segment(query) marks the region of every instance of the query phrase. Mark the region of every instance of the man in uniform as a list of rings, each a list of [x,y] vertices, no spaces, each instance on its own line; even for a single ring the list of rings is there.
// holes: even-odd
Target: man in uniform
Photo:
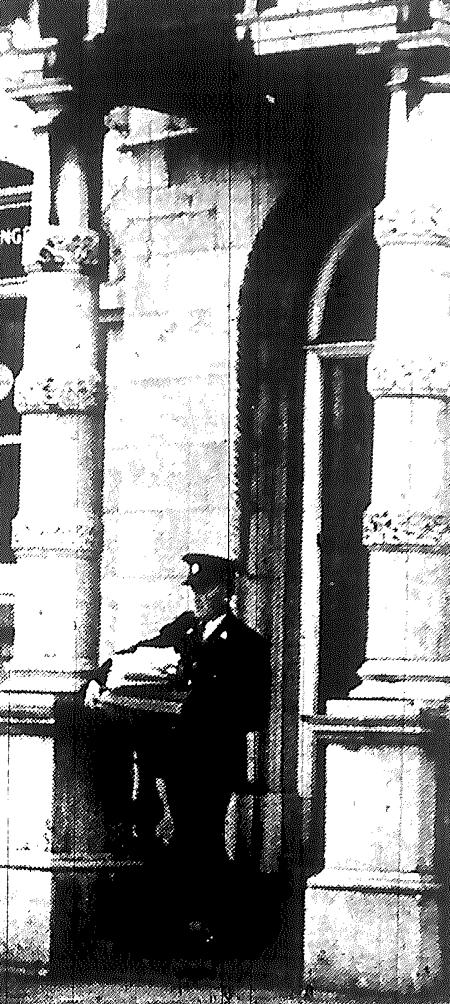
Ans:
[[[185,655],[181,650],[181,658],[185,663],[187,695],[174,730],[173,748],[164,776],[158,782],[164,805],[164,816],[157,829],[160,835],[171,843],[177,858],[181,915],[191,930],[215,930],[225,918],[231,874],[225,846],[225,817],[232,793],[244,792],[247,787],[247,752],[252,734],[261,732],[267,727],[270,703],[270,654],[268,642],[237,618],[229,606],[235,587],[236,562],[215,555],[189,553],[182,558],[190,568],[185,582],[193,591],[197,623],[189,629],[190,644]]]
[[[187,611],[162,628],[155,638],[140,641],[125,651],[132,653],[141,647],[172,647],[180,657],[179,684],[187,693],[173,730],[170,747],[160,751],[155,763],[156,787],[162,803],[162,816],[155,833],[168,847],[174,886],[167,894],[173,903],[173,915],[185,930],[199,935],[198,944],[227,923],[227,912],[232,900],[233,874],[225,847],[225,818],[232,794],[248,791],[248,753],[255,745],[255,735],[263,732],[268,724],[270,705],[270,648],[266,640],[236,617],[229,605],[235,591],[237,562],[223,557],[202,553],[188,553],[182,557],[190,569],[185,582],[193,591],[195,612]],[[86,704],[95,707],[108,681],[110,659],[86,692]]]

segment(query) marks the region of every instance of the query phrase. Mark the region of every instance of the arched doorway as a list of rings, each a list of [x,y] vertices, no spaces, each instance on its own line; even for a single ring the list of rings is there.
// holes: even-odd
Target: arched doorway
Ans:
[[[366,390],[366,361],[375,332],[378,255],[372,235],[372,213],[346,206],[337,214],[331,198],[325,210],[318,199],[312,208],[310,196],[291,191],[278,201],[259,236],[250,259],[241,297],[239,371],[239,430],[240,544],[248,575],[239,603],[248,621],[271,637],[273,670],[272,716],[265,761],[266,788],[265,841],[272,849],[272,867],[284,869],[292,891],[289,912],[297,911],[297,931],[289,936],[292,954],[301,954],[301,903],[304,878],[321,853],[321,794],[323,779],[315,748],[313,717],[330,697],[347,695],[355,683],[365,644],[367,592],[367,558],[362,543],[362,516],[369,500],[372,445],[372,402]],[[346,212],[358,222],[349,230],[342,218]]]
[[[317,684],[317,710],[323,714],[327,700],[346,696],[357,681],[356,673],[364,658],[366,635],[368,572],[367,553],[362,544],[362,519],[370,500],[373,410],[371,398],[366,389],[366,364],[375,333],[378,250],[372,235],[372,212],[370,209],[344,231],[323,264],[310,306],[308,332],[308,352],[316,353],[320,359],[323,398],[320,418],[321,470],[319,550],[320,554],[320,605],[319,674]]]

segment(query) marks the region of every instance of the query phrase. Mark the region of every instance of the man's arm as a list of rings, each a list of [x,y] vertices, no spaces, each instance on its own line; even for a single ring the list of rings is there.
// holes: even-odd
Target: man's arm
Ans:
[[[151,638],[138,641],[138,642],[126,649],[116,652],[117,655],[128,654],[134,654],[138,648],[144,647],[165,648],[174,648],[178,655],[182,652],[188,640],[198,626],[196,615],[191,611],[186,611],[179,615],[172,621],[161,628],[158,634]]]

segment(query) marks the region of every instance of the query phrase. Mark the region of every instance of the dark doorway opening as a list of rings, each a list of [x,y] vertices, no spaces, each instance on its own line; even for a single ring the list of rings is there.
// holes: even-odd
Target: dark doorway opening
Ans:
[[[321,604],[319,713],[325,713],[327,700],[345,698],[358,681],[357,672],[364,659],[367,623],[368,553],[362,542],[363,514],[370,500],[373,411],[372,400],[366,389],[366,358],[331,358],[323,361],[324,392],[322,482],[322,525],[320,537],[321,561]]]

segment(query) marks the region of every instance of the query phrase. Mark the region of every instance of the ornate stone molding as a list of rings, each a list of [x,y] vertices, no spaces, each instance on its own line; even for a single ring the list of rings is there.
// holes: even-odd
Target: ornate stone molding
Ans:
[[[40,232],[36,234],[33,228],[24,231],[22,261],[23,267],[27,272],[38,271],[53,271],[86,272],[91,271],[99,266],[99,234],[95,231],[86,229],[75,234],[66,234],[58,227],[49,226],[44,233]]]
[[[414,513],[394,513],[387,510],[380,512],[371,507],[364,514],[363,531],[363,543],[370,548],[381,548],[405,550],[416,549],[423,549],[450,553],[450,514],[418,512]]]
[[[429,397],[450,398],[450,363],[446,360],[439,360],[431,356],[416,358],[405,358],[394,355],[385,355],[376,349],[369,359],[368,366],[367,386],[369,391],[374,398],[391,395],[400,396],[422,396]]]
[[[100,517],[92,517],[88,520],[63,526],[55,522],[45,524],[40,521],[33,522],[33,520],[21,517],[20,513],[13,521],[12,547],[17,554],[33,551],[55,551],[79,554],[95,557],[101,553],[103,540],[103,524]]]
[[[414,207],[408,206],[395,206],[384,200],[377,208],[374,215],[374,235],[377,242],[380,247],[392,244],[425,244],[450,246],[450,213],[448,209],[431,204]]]
[[[28,375],[28,371],[24,368],[17,378],[14,391],[14,403],[16,410],[23,414],[30,413],[44,413],[52,411],[68,413],[88,412],[96,410],[102,406],[104,390],[101,376],[99,372],[94,370],[84,375],[63,375],[57,374],[53,376]]]

